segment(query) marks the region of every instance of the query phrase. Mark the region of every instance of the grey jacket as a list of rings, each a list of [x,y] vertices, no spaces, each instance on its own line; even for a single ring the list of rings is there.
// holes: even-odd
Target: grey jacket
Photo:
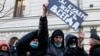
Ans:
[[[52,43],[49,43],[49,46],[47,51],[47,55],[45,56],[63,56],[64,54],[64,48],[59,48],[55,47]]]

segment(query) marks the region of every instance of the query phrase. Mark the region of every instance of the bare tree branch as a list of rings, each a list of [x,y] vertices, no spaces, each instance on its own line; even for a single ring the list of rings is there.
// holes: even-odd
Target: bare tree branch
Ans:
[[[10,15],[11,13],[9,13],[11,10],[14,9],[14,7],[10,8],[3,16],[0,16],[0,18],[3,18],[3,17]],[[9,13],[9,14],[8,13]]]
[[[6,0],[4,0],[4,2],[2,6],[2,9],[0,11],[1,13],[4,9]]]

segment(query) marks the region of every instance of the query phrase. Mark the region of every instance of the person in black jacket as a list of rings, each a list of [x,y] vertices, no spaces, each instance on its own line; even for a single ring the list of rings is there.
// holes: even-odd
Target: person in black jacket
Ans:
[[[10,50],[10,54],[11,52],[13,56],[16,56],[17,55],[16,50],[16,46],[15,46],[19,39],[17,38],[19,37],[12,37],[9,41]]]
[[[50,40],[47,41],[49,41],[48,43],[48,45],[49,43],[47,52],[46,56],[63,56],[64,54],[64,47],[65,49],[64,44],[64,34],[62,30],[58,29],[54,31],[51,36]]]
[[[95,33],[93,34],[91,34],[90,39],[91,37],[90,42],[90,48],[89,55],[92,56],[100,56],[100,37]]]
[[[82,33],[81,32],[78,39],[75,35],[69,34],[66,36],[66,48],[64,56],[89,56],[85,51],[82,46],[82,44],[81,44],[84,38],[84,34]]]
[[[61,29],[58,29],[54,30],[54,31],[51,35],[49,39],[48,37],[48,48],[45,56],[63,56],[64,52],[64,34],[62,30]],[[49,3],[44,3],[45,8],[44,6],[45,10],[46,11],[48,4]],[[46,13],[46,12],[45,11],[45,13]]]
[[[43,7],[43,15],[40,17],[39,28],[38,30],[31,32],[27,34],[18,41],[16,45],[17,52],[17,56],[27,56],[27,52],[29,56],[43,56],[47,53],[46,52],[48,45],[48,39],[47,41],[48,37],[48,28],[47,23],[48,25],[47,21],[46,10],[44,4]]]

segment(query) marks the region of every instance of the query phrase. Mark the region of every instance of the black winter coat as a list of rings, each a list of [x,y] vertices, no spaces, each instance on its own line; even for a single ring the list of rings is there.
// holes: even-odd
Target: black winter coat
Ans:
[[[12,56],[12,54],[8,51],[4,51],[0,50],[0,56]]]
[[[73,49],[66,48],[64,56],[89,56],[84,50],[83,48],[78,48],[80,47]]]
[[[10,51],[10,52],[12,55],[13,56],[17,56],[16,50],[16,46],[11,46]]]
[[[89,56],[100,56],[100,45],[94,45],[96,46],[92,47],[89,54],[91,55]]]
[[[47,48],[48,44],[48,39],[47,41],[48,37],[48,32],[47,21],[47,17],[42,17],[40,18],[39,29],[33,32],[29,33],[23,37],[21,37],[23,38],[19,40],[16,45],[17,52],[17,56],[27,56],[27,51],[29,55],[30,56],[44,56],[46,53]],[[38,37],[39,41],[39,47],[36,49],[32,48],[29,44],[35,37]]]
[[[78,45],[78,40],[76,36],[71,34],[68,34],[66,37],[66,48],[64,56],[90,56],[85,52],[84,48],[79,48]],[[73,42],[76,43],[76,47],[72,48],[71,49],[69,45],[71,44],[68,44]]]

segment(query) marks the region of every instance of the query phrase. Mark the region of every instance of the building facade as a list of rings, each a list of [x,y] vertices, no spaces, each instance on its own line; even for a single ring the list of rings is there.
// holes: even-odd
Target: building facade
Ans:
[[[21,38],[24,35],[28,33],[37,29],[38,29],[39,19],[42,14],[42,4],[48,0],[0,0],[0,40],[8,40],[8,42],[10,38],[14,36],[19,37],[17,38]],[[97,29],[98,34],[100,33],[100,29],[99,31],[100,25],[100,1],[98,0],[88,0],[90,1],[86,0],[70,0],[71,2],[83,10],[88,14],[88,16],[84,22],[82,24],[83,30],[85,33],[85,40],[83,42],[84,46],[87,51],[89,50],[89,44],[90,28],[92,27],[96,27]],[[53,30],[58,29],[62,29],[65,35],[65,36],[69,33],[71,33],[77,36],[78,36],[78,31],[75,31],[72,29],[56,16],[50,12],[48,12],[48,21],[49,33],[49,37],[53,31]]]

